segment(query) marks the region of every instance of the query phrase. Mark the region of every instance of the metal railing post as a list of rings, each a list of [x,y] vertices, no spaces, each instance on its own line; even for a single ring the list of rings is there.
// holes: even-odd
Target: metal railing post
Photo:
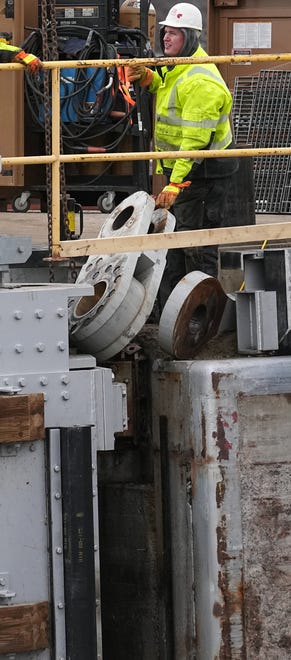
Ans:
[[[52,168],[52,256],[53,258],[59,255],[60,227],[60,70],[57,66],[52,69],[52,149],[52,153],[55,159],[51,166]]]

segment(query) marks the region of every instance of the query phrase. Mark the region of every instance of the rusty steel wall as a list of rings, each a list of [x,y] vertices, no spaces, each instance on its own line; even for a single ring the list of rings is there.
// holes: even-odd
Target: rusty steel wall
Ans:
[[[290,621],[291,617],[291,498],[291,357],[261,357],[217,361],[170,362],[156,361],[153,371],[153,432],[157,458],[166,451],[170,477],[167,492],[172,522],[169,529],[172,547],[172,580],[174,636],[174,660],[286,660],[291,657]],[[189,506],[189,472],[192,492],[191,507],[192,529],[189,529],[186,512]],[[189,545],[192,546],[193,565],[189,565]],[[196,611],[191,633],[188,624]],[[156,478],[157,494],[162,484]]]
[[[262,657],[286,659],[291,657],[291,630],[290,626],[291,604],[290,592],[291,582],[291,439],[290,432],[291,394],[247,397],[240,398],[238,404],[240,424],[240,450],[239,457],[241,480],[241,507],[244,559],[244,595],[246,648],[251,650],[253,659]]]

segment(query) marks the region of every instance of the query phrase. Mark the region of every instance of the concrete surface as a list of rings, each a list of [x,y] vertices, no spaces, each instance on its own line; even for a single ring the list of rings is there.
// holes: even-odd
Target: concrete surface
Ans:
[[[26,213],[16,213],[8,211],[6,212],[0,212],[0,234],[13,235],[19,235],[32,236],[33,241],[33,245],[48,245],[48,235],[47,214],[36,211],[30,211]],[[84,211],[84,231],[81,238],[92,238],[97,236],[102,225],[108,216],[98,211],[93,211]],[[78,216],[76,216],[77,222],[78,222]],[[78,224],[76,228],[78,230]]]
[[[0,234],[32,236],[33,241],[33,245],[47,245],[48,240],[47,215],[38,211],[33,210],[26,213],[16,213],[12,211],[0,212]],[[102,225],[108,216],[96,210],[84,210],[84,231],[81,238],[92,238],[97,236]],[[256,220],[258,224],[277,222],[287,222],[291,219],[289,215],[275,215],[261,214],[256,216]]]

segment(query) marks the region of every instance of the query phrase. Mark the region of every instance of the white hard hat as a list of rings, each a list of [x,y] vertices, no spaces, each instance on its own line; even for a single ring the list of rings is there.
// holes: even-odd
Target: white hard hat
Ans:
[[[193,29],[202,30],[202,15],[199,9],[195,6],[191,4],[187,3],[178,3],[173,6],[168,13],[166,18],[164,21],[160,21],[160,25],[178,28],[189,28]]]

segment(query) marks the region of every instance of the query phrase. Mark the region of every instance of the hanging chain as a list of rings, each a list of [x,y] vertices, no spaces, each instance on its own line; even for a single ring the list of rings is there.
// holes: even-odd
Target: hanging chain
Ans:
[[[65,164],[60,162],[60,182],[61,202],[62,218],[65,225],[65,229],[66,237],[70,239],[70,233],[68,223],[68,215],[67,198],[66,191],[65,168]],[[56,15],[55,0],[52,1],[50,0],[50,12],[51,32],[52,54],[52,60],[55,61],[59,60],[58,45],[57,24]],[[60,153],[63,154],[63,146],[62,127],[60,127]]]
[[[41,0],[41,20],[43,51],[43,60],[46,61],[58,61],[58,44],[57,27],[55,5],[55,0]],[[45,154],[50,156],[52,147],[51,136],[52,129],[51,108],[51,100],[50,95],[51,79],[50,70],[44,69],[44,103],[45,125]],[[48,240],[49,256],[52,257],[52,172],[51,165],[47,163],[46,168],[47,205],[48,227]],[[62,162],[60,165],[61,219],[64,224],[66,239],[71,237],[68,222],[68,214],[66,188],[65,173],[65,166]],[[49,282],[55,282],[55,276],[52,262],[49,262]],[[60,131],[60,153],[63,153],[63,148],[62,131]],[[48,39],[49,27],[51,37],[49,45]],[[73,282],[77,278],[74,275]]]
[[[44,87],[44,119],[45,141],[45,151],[46,155],[51,154],[51,115],[50,92],[50,71],[45,68],[43,81]],[[48,228],[48,242],[49,256],[52,257],[52,179],[51,164],[46,164],[46,188],[47,206]],[[49,61],[50,57],[48,41],[48,28],[49,20],[47,10],[47,0],[41,0],[41,25],[42,33],[43,61]],[[52,282],[55,280],[53,266],[51,262],[49,262],[49,281]]]

